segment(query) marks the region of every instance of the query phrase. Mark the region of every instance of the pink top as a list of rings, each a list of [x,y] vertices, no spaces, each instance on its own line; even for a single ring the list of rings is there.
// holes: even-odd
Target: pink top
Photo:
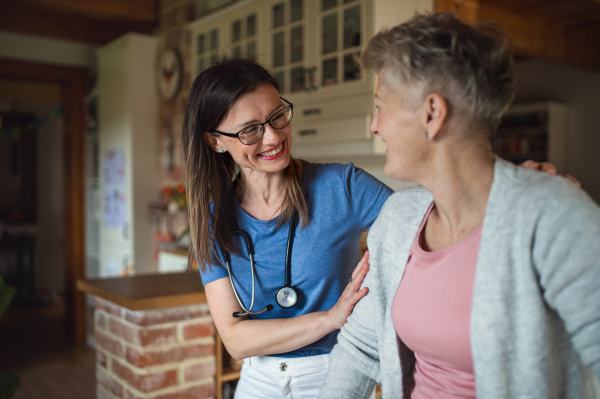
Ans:
[[[392,318],[398,337],[415,353],[416,361],[414,374],[415,386],[411,394],[412,399],[436,398],[476,398],[474,371],[470,341],[470,319],[477,259],[483,224],[478,227],[467,237],[458,243],[438,251],[428,252],[421,247],[421,238],[423,229],[431,211],[433,204],[425,216],[418,233],[413,243],[406,268],[392,305]]]

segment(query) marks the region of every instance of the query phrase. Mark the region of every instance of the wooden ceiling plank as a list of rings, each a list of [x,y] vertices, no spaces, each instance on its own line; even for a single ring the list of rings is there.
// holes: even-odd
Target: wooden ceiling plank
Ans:
[[[596,24],[600,26],[600,6],[598,6],[596,10],[579,11],[570,15],[566,16],[564,15],[553,18],[547,18],[543,20],[544,24],[548,26],[555,26],[558,28],[575,28],[580,25],[586,25],[590,23]]]
[[[435,0],[434,8],[436,12],[452,12],[456,13],[459,19],[464,22],[469,24],[473,24],[478,21],[479,7],[479,0]]]
[[[47,11],[12,5],[3,4],[0,16],[0,30],[10,31],[14,32],[90,43],[103,44],[107,43],[130,31],[145,33],[151,33],[154,28],[154,23],[140,23],[123,25],[70,15],[52,11]]]
[[[152,22],[157,22],[157,15],[156,2],[152,0],[51,0],[20,0],[18,5],[49,9],[62,12],[74,13],[97,19],[110,19]]]
[[[479,19],[484,20],[491,20],[500,24],[512,39],[515,54],[562,62],[590,69],[596,70],[600,67],[596,61],[598,49],[594,43],[589,43],[586,47],[570,41],[562,30],[550,27],[537,20],[487,5],[479,7]]]

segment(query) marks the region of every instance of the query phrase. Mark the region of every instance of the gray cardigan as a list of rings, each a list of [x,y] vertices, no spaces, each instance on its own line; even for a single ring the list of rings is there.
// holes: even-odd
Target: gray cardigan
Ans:
[[[494,179],[486,211],[477,263],[470,328],[477,398],[599,398],[600,392],[594,374],[600,379],[600,208],[581,190],[565,179],[518,167],[497,158],[495,165]],[[401,376],[412,372],[405,361],[413,355],[398,339],[392,323],[391,306],[408,258],[410,247],[432,198],[431,193],[420,186],[394,193],[385,204],[368,237],[371,268],[363,284],[370,289],[368,295],[359,302],[338,336],[338,342],[332,351],[329,371],[319,396],[324,399],[367,398],[377,381],[382,383],[383,398],[400,398],[409,379]]]

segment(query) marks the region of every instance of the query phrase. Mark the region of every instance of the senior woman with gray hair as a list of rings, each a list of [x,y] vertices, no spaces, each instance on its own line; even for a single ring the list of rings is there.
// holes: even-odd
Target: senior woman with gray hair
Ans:
[[[600,209],[584,192],[563,178],[517,167],[493,155],[490,142],[502,116],[514,97],[515,88],[510,47],[504,31],[496,24],[486,22],[470,27],[449,14],[416,17],[374,37],[363,56],[364,65],[379,75],[375,96],[378,111],[371,125],[372,133],[380,136],[387,145],[385,174],[399,180],[415,181],[420,185],[390,196],[369,233],[370,271],[362,285],[369,287],[369,294],[359,302],[338,337],[338,343],[332,351],[330,369],[319,398],[366,398],[380,380],[384,398],[598,398],[596,377],[600,377]]]

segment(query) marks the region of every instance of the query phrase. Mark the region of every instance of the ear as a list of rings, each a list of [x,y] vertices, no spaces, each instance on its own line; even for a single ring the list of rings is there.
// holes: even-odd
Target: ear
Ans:
[[[438,137],[441,130],[447,120],[448,114],[448,103],[442,96],[436,93],[432,93],[427,96],[424,103],[424,121],[425,127],[429,140],[433,140]]]
[[[208,144],[216,153],[219,149],[223,148],[218,138],[207,132],[203,133],[203,138]]]

